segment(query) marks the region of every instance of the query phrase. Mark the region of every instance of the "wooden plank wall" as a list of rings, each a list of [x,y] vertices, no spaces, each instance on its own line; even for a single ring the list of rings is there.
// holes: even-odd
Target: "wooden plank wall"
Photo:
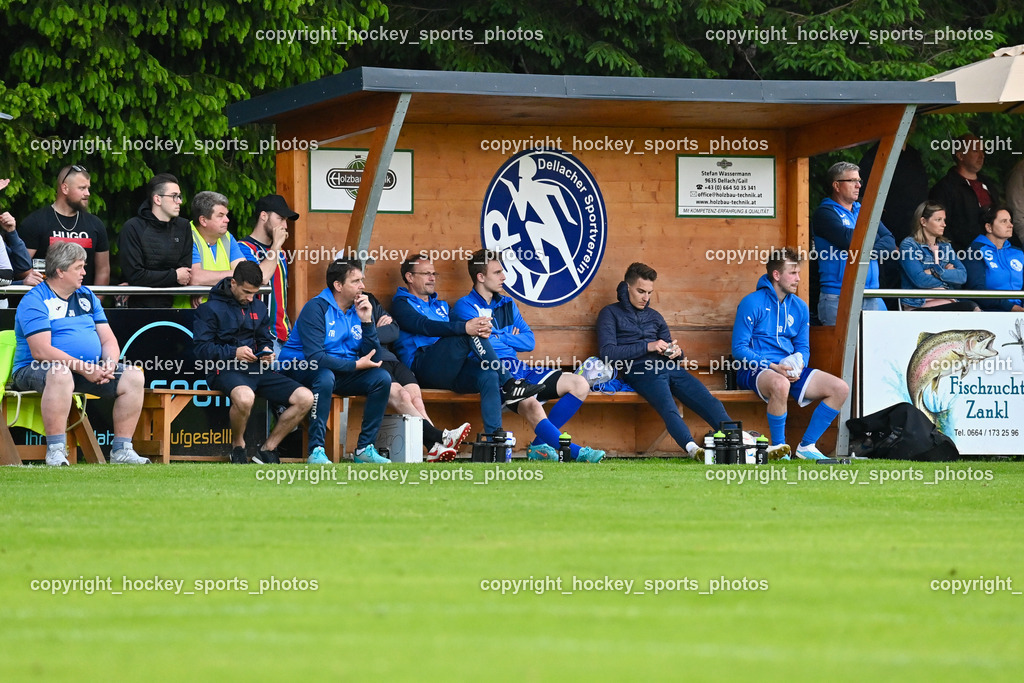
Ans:
[[[490,180],[511,154],[480,149],[482,140],[562,138],[562,148],[575,154],[596,178],[607,207],[609,233],[607,247],[599,271],[587,289],[568,304],[547,308],[520,305],[538,340],[535,359],[560,358],[563,365],[571,365],[598,351],[593,325],[601,308],[615,301],[615,290],[630,262],[642,260],[660,272],[652,303],[663,315],[688,356],[703,367],[729,353],[733,319],[737,302],[753,289],[764,269],[762,262],[727,263],[706,255],[720,249],[759,249],[807,243],[807,189],[788,198],[787,186],[806,175],[806,160],[787,163],[786,131],[764,130],[573,128],[405,124],[397,148],[414,150],[414,214],[377,214],[371,248],[462,251],[467,254],[480,247],[481,206]],[[676,218],[676,152],[625,154],[620,151],[572,150],[574,136],[579,140],[632,139],[636,151],[648,140],[696,140],[700,149],[708,149],[708,140],[766,140],[768,154],[776,157],[776,217],[767,219]],[[351,213],[303,213],[288,248],[324,245],[342,248],[346,242]],[[439,295],[451,303],[468,292],[470,284],[464,261],[437,260]],[[368,288],[387,305],[400,282],[398,262],[379,262],[366,268]],[[296,315],[303,302],[323,289],[324,264],[291,267],[301,281],[293,283],[292,314]],[[286,167],[284,182],[294,183],[302,208],[308,208],[308,166],[297,158]],[[763,406],[736,406],[729,408],[751,427],[766,432]],[[609,424],[602,430],[634,432],[635,411],[621,411],[622,425]],[[329,146],[342,148],[369,148],[370,134],[360,134]],[[700,375],[710,387],[724,388],[723,374]],[[695,434],[706,429],[697,417],[687,419]],[[647,423],[650,416],[644,416],[644,434],[657,426]],[[794,434],[805,417],[794,415]],[[460,406],[455,412],[477,414]],[[666,450],[676,449],[669,438]],[[632,437],[620,447],[628,450]]]
[[[414,214],[378,214],[371,248],[470,251],[480,247],[480,211],[488,184],[507,157],[499,152],[481,150],[481,140],[559,137],[567,149],[573,139],[635,139],[634,149],[646,140],[696,139],[704,149],[708,138],[764,139],[777,159],[778,215],[772,219],[676,219],[676,153],[629,155],[618,152],[576,152],[576,156],[589,168],[599,184],[607,207],[609,227],[608,245],[599,271],[587,290],[567,304],[553,308],[525,307],[524,314],[537,333],[540,355],[559,356],[570,364],[573,357],[597,352],[593,324],[601,307],[615,300],[615,290],[628,264],[642,260],[660,272],[652,305],[660,310],[690,356],[702,364],[728,350],[735,305],[753,288],[764,267],[759,263],[730,264],[706,258],[707,250],[761,248],[779,245],[786,239],[786,170],[783,133],[776,131],[693,131],[626,129],[551,129],[467,126],[432,126],[405,124],[398,148],[415,150]],[[311,213],[304,217],[306,238],[313,244],[344,246],[350,214]],[[451,302],[467,293],[470,283],[464,262],[437,261],[438,291]],[[382,299],[390,297],[400,283],[397,263],[376,263],[367,269],[368,287]],[[310,297],[322,288],[324,264],[307,268],[307,287]],[[341,147],[368,146],[368,135],[346,139]]]

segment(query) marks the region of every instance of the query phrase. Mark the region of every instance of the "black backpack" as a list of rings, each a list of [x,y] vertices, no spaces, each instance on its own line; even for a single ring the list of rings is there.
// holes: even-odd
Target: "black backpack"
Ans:
[[[898,460],[933,461],[952,461],[959,458],[959,451],[951,438],[942,433],[919,409],[904,401],[867,416],[848,420],[847,425],[850,431],[850,450],[863,457]]]

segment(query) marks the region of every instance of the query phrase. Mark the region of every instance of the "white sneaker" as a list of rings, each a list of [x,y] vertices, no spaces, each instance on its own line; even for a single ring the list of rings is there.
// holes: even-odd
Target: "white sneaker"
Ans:
[[[124,448],[126,449],[112,450],[110,454],[110,462],[117,464],[134,464],[138,465],[151,464],[150,460],[140,456],[131,448]]]
[[[471,424],[467,422],[451,430],[444,430],[442,443],[445,448],[457,450],[471,432]]]
[[[45,458],[45,462],[47,466],[69,466],[70,464],[67,458],[67,453],[66,446],[62,444],[60,445],[48,446]]]
[[[426,458],[426,462],[453,462],[457,455],[457,451],[455,449],[446,447],[443,443],[435,443],[433,447],[429,451]]]

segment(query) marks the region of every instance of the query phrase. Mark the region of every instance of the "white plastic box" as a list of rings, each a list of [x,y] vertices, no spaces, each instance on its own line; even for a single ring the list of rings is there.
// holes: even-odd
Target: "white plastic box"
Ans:
[[[388,448],[390,453],[389,457],[392,462],[417,463],[423,462],[423,418],[417,416],[401,415],[385,415],[375,443],[378,450]]]

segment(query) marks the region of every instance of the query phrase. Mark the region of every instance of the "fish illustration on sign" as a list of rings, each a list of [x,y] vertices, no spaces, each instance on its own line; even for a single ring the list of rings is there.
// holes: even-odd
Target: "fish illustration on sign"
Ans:
[[[927,405],[924,399],[924,389],[930,389],[932,393],[937,393],[941,379],[957,372],[964,378],[975,364],[985,359],[997,356],[998,352],[991,347],[996,338],[992,332],[985,330],[950,330],[935,334],[926,332],[919,334],[917,346],[909,362],[906,375],[908,391],[913,404],[935,423],[937,414]]]

